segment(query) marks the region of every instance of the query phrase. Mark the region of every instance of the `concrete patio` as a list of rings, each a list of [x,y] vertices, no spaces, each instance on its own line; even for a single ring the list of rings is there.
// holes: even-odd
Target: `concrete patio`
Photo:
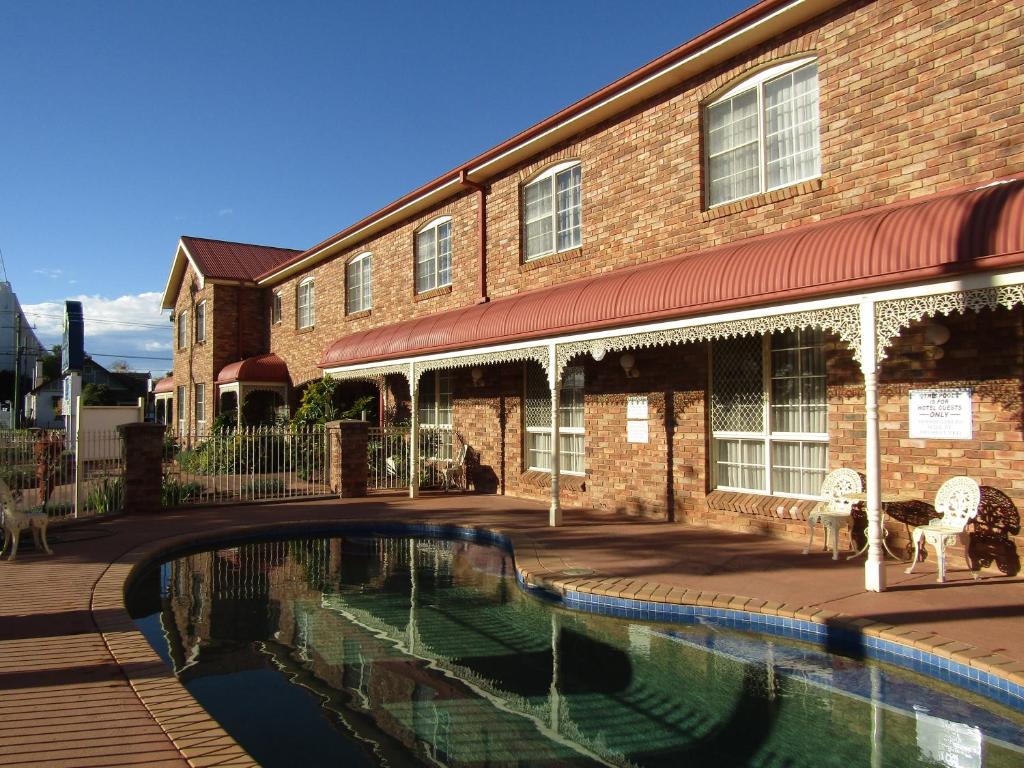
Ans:
[[[194,509],[150,515],[138,514],[91,522],[53,532],[55,555],[49,558],[25,547],[15,563],[0,563],[0,765],[250,765],[254,762],[189,696],[146,643],[123,609],[123,589],[134,565],[181,543],[225,538],[247,529],[361,521],[446,523],[502,531],[512,539],[517,567],[533,581],[561,588],[670,602],[731,607],[838,623],[935,651],[1024,684],[1024,580],[986,571],[977,583],[953,560],[949,583],[937,584],[931,558],[908,577],[903,563],[887,561],[888,591],[877,595],[863,590],[863,559],[833,562],[828,552],[801,555],[802,544],[783,540],[568,510],[563,528],[548,528],[546,506],[504,497],[453,494],[410,500],[401,496]]]

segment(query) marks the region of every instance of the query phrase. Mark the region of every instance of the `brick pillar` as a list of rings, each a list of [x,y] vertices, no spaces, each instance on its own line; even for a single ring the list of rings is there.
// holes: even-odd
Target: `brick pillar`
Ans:
[[[123,453],[125,464],[125,512],[153,513],[161,511],[162,462],[165,425],[152,423],[128,423],[116,427],[123,440]]]
[[[366,421],[333,421],[326,425],[329,432],[331,449],[330,472],[331,487],[343,498],[362,497],[367,495],[368,474],[368,435],[369,425]]]

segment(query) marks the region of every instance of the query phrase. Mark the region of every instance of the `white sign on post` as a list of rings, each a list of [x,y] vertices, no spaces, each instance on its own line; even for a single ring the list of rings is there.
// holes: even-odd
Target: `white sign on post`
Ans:
[[[627,400],[627,442],[632,443],[649,443],[648,413],[649,413],[647,395],[628,395]]]
[[[968,388],[946,388],[938,389],[910,390],[909,413],[909,434],[911,438],[961,440],[971,439],[973,435],[972,408],[972,390]]]

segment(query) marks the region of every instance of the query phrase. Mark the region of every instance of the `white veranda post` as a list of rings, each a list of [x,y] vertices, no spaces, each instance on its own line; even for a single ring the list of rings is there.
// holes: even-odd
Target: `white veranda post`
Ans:
[[[882,537],[880,477],[881,466],[879,436],[878,394],[877,389],[877,333],[874,302],[866,299],[860,303],[861,335],[861,365],[864,377],[865,398],[866,457],[865,461],[868,553],[865,565],[865,590],[880,592],[885,590],[885,573],[883,560]]]
[[[410,393],[410,438],[409,459],[410,463],[409,472],[409,498],[417,498],[419,493],[419,384],[417,372],[414,364],[410,363],[408,372]]]
[[[562,513],[560,503],[560,451],[559,414],[561,378],[558,368],[556,356],[556,347],[553,343],[549,348],[549,359],[548,372],[551,397],[551,447],[550,458],[551,480],[551,503],[549,515],[549,525],[553,527],[561,525],[562,521]]]

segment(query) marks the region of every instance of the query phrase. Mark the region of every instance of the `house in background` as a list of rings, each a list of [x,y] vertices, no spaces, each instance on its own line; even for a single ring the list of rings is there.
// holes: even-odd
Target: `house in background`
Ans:
[[[43,362],[36,363],[32,384],[32,389],[25,395],[24,410],[25,421],[27,426],[45,429],[59,429],[64,427],[63,404],[63,378],[46,379],[43,374]]]
[[[1011,506],[1024,503],[1024,433],[1020,384],[1024,377],[1024,117],[1020,107],[1024,63],[1019,44],[1020,10],[1000,2],[765,0],[302,252],[182,237],[162,301],[175,315],[174,377],[179,430],[199,429],[215,415],[229,366],[259,358],[249,369],[287,377],[291,393],[324,374],[378,392],[383,410],[409,413],[415,447],[422,429],[442,436],[434,450],[443,458],[458,444],[471,444],[498,493],[550,500],[552,525],[560,522],[563,503],[738,530],[801,537],[827,471],[846,466],[866,475],[871,539],[880,542],[881,500],[896,494],[930,501],[943,480],[965,473],[1003,493]],[[873,545],[866,569],[869,589],[884,587],[879,548]],[[410,493],[418,493],[418,458],[412,457]]]
[[[15,399],[22,401],[24,396],[31,387],[36,363],[45,353],[45,349],[39,341],[14,292],[11,283],[0,280],[0,404],[9,401],[8,409],[0,415],[0,420],[13,419],[12,406]],[[14,386],[17,367],[18,387]]]

